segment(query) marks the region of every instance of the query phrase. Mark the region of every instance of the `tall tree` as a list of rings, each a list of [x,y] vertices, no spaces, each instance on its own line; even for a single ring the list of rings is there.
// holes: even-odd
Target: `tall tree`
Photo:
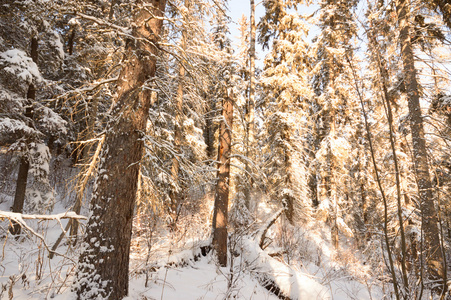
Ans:
[[[213,235],[213,246],[216,250],[218,262],[223,267],[227,266],[228,218],[228,211],[230,184],[230,162],[232,151],[232,137],[234,96],[233,86],[234,70],[232,56],[231,43],[226,35],[228,31],[228,18],[224,13],[225,3],[222,3],[222,7],[218,7],[218,14],[216,18],[216,27],[213,34],[214,39],[219,51],[224,57],[219,69],[220,75],[220,82],[218,86],[217,95],[220,100],[222,108],[222,115],[220,119],[218,142],[218,152],[217,157],[218,167],[215,191],[214,207],[212,223]]]
[[[410,0],[398,0],[396,3],[396,9],[400,31],[400,41],[401,55],[403,63],[403,77],[409,109],[409,120],[411,132],[414,167],[419,193],[419,198],[422,215],[422,226],[425,233],[425,240],[424,247],[426,255],[425,256],[428,268],[427,271],[431,277],[439,280],[443,280],[443,291],[447,289],[445,274],[446,259],[443,257],[441,249],[438,225],[438,220],[434,203],[434,198],[430,174],[422,114],[420,103],[420,94],[412,42],[411,39],[411,32],[410,19],[412,15],[411,11]]]
[[[256,73],[255,67],[256,51],[255,47],[256,41],[256,33],[255,10],[255,0],[250,0],[250,30],[249,53],[249,93],[246,110],[246,157],[249,159],[253,158],[252,152],[254,153],[253,149],[254,145],[255,126],[255,101]],[[252,185],[252,179],[249,179],[249,183],[245,189],[245,204],[248,209],[250,208],[250,201]],[[246,162],[245,167],[247,173],[251,173],[251,169],[248,162]]]
[[[156,59],[158,52],[156,47],[163,23],[163,16],[166,4],[165,0],[140,1],[134,11],[132,34],[127,42],[123,65],[118,81],[118,95],[111,113],[111,118],[107,126],[105,139],[100,156],[101,161],[91,202],[91,208],[92,214],[88,222],[86,235],[83,244],[84,250],[80,256],[76,279],[75,288],[78,299],[97,299],[101,298],[116,299],[121,299],[128,294],[128,285],[129,256],[133,214],[136,197],[140,161],[143,153],[143,143],[142,134],[146,127],[148,112],[151,102],[151,91],[147,86],[154,76],[156,67]]]
[[[268,173],[268,187],[273,194],[272,198],[287,208],[285,214],[290,223],[308,219],[310,215],[310,205],[306,203],[307,199],[306,175],[302,148],[301,137],[305,131],[305,123],[301,121],[305,117],[306,105],[312,93],[308,80],[309,66],[309,46],[306,39],[309,26],[303,17],[295,11],[303,1],[263,1],[266,12],[259,25],[260,33],[259,39],[266,48],[272,38],[272,51],[266,56],[264,70],[261,81],[266,100],[264,104],[266,109],[265,124],[266,136],[264,149],[266,157],[265,166]]]
[[[228,94],[226,90],[223,100],[222,117],[220,124],[218,158],[219,169],[218,171],[215,195],[213,222],[213,226],[214,230],[213,235],[213,245],[217,252],[218,262],[223,267],[227,265],[227,243],[228,235],[227,231],[228,223],[228,206],[229,196],[230,174],[230,161],[232,141],[233,109],[233,95]]]
[[[46,92],[45,84],[52,82],[52,75],[64,56],[61,46],[60,37],[53,26],[54,24],[49,16],[52,12],[52,6],[46,3],[43,7],[42,3],[28,2],[16,2],[3,5],[0,10],[0,36],[2,40],[0,44],[0,67],[2,71],[0,75],[0,146],[5,147],[11,152],[19,156],[19,171],[12,211],[21,213],[25,210],[42,213],[53,206],[53,191],[48,182],[50,155],[47,145],[49,141],[59,138],[63,139],[66,134],[66,122],[48,106],[48,102],[41,101]],[[20,233],[20,227],[12,226],[11,233]],[[28,26],[21,26],[25,22]],[[41,12],[45,7],[45,13]]]
[[[176,150],[180,155],[183,136],[183,105],[184,87],[185,67],[179,62],[179,68],[177,89],[175,111],[174,145]],[[170,208],[170,214],[171,218],[170,223],[171,228],[175,228],[180,211],[181,199],[181,187],[179,178],[180,174],[180,165],[178,156],[174,156],[172,160],[171,172],[173,189],[170,192],[170,197],[171,201]],[[184,58],[186,47],[186,29],[182,29],[180,45],[181,51],[180,56]],[[184,5],[187,11],[189,11],[189,0],[185,0]]]
[[[357,33],[357,26],[353,17],[352,12],[357,4],[356,0],[346,0],[334,1],[326,0],[320,2],[320,13],[318,26],[321,30],[312,49],[316,49],[317,56],[313,70],[312,84],[316,99],[312,102],[311,117],[314,122],[311,151],[316,151],[316,169],[313,167],[309,185],[318,193],[313,195],[313,203],[318,203],[318,215],[326,216],[331,229],[331,239],[334,246],[338,248],[339,230],[343,214],[346,209],[349,191],[341,187],[338,179],[349,171],[347,163],[350,148],[349,143],[354,133],[350,125],[352,118],[358,118],[358,114],[353,115],[356,105],[354,92],[348,87],[352,77],[344,58],[347,56],[354,60],[353,50],[350,46]],[[315,177],[319,179],[315,189]],[[356,123],[360,123],[360,120],[352,120]]]
[[[12,208],[12,212],[22,213],[24,205],[27,183],[28,175],[30,164],[29,159],[23,156],[20,160],[18,176],[16,186],[14,201]],[[28,104],[25,111],[25,118],[31,121],[33,117],[32,110],[32,104],[36,99],[36,88],[33,82],[29,85],[26,97]],[[36,37],[32,37],[31,42],[31,57],[32,61],[36,63],[38,58],[38,41]],[[21,230],[21,226],[14,222],[10,228],[10,232],[13,234],[19,234]]]

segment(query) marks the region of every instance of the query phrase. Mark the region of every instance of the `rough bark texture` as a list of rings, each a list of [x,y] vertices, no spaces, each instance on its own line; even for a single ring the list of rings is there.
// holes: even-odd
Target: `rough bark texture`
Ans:
[[[404,81],[406,88],[408,103],[414,162],[414,168],[418,185],[420,202],[423,220],[422,225],[424,231],[425,241],[424,246],[429,276],[435,279],[443,279],[444,277],[446,264],[441,252],[437,216],[433,201],[434,197],[432,190],[424,133],[423,121],[419,99],[419,91],[414,62],[414,55],[409,31],[410,29],[408,18],[410,9],[408,0],[397,0],[396,7],[400,32],[400,40],[401,52],[404,70]]]
[[[29,167],[29,163],[28,158],[22,157],[20,161],[18,175],[14,200],[12,208],[12,212],[22,213],[24,205],[27,183]],[[36,97],[36,89],[33,83],[31,83],[28,89],[26,97],[27,97],[28,106],[25,112],[25,117],[31,120],[33,117],[32,106],[31,102],[35,101]],[[33,61],[37,64],[38,54],[38,41],[36,37],[31,38],[31,50],[30,54]],[[21,226],[13,221],[12,225],[9,229],[10,233],[14,235],[20,234],[21,230]]]
[[[112,111],[112,118],[107,127],[105,139],[100,157],[100,165],[91,202],[91,208],[92,214],[88,222],[87,230],[83,245],[84,250],[80,257],[76,278],[75,289],[79,299],[121,299],[128,294],[129,252],[132,227],[133,210],[135,203],[140,161],[143,153],[143,144],[141,132],[145,130],[149,107],[151,103],[151,94],[150,89],[144,89],[143,85],[155,75],[157,49],[153,45],[157,42],[162,26],[162,19],[152,18],[151,14],[162,18],[166,2],[165,0],[145,1],[146,9],[138,9],[134,17],[134,27],[132,33],[133,38],[127,42],[125,58],[118,82],[118,98]]]
[[[223,267],[227,265],[227,236],[228,214],[229,183],[230,179],[230,162],[232,133],[233,111],[233,103],[230,97],[226,96],[223,102],[223,119],[220,124],[219,147],[218,155],[219,167],[217,178],[218,178],[215,196],[213,220],[213,245],[217,253],[218,262]]]

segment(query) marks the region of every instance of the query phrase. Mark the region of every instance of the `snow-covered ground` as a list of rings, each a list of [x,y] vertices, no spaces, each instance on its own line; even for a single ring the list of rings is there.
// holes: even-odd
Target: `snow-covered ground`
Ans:
[[[263,252],[254,239],[258,239],[250,230],[241,234],[232,234],[230,238],[233,261],[227,268],[218,268],[213,252],[206,253],[200,249],[209,245],[210,226],[208,222],[211,208],[207,208],[202,211],[181,218],[179,231],[169,232],[164,225],[153,227],[145,224],[145,220],[137,221],[131,251],[129,300],[140,299],[257,299],[279,299],[275,294],[269,291],[262,285],[263,281],[269,279],[276,283],[284,293],[294,299],[331,299],[335,300],[356,299],[362,300],[379,299],[391,299],[389,283],[384,288],[369,265],[360,263],[365,260],[355,248],[352,238],[341,240],[340,251],[335,251],[329,241],[329,228],[291,227],[280,218],[265,234],[274,242]],[[4,195],[0,210],[5,211],[4,220],[0,222],[0,299],[46,299],[69,300],[76,299],[71,289],[80,249],[71,247],[65,238],[57,250],[59,254],[50,260],[48,252],[60,235],[69,220],[56,218],[42,221],[23,219],[42,239],[23,229],[21,239],[14,239],[8,232],[8,218],[13,195]],[[62,183],[51,214],[61,217],[73,199],[69,200],[68,186]],[[262,227],[276,211],[270,206],[262,204],[258,211],[256,228]],[[287,239],[284,247],[274,245],[282,231]],[[290,251],[290,259],[284,255],[285,251]],[[87,215],[85,208],[81,214]],[[279,251],[283,255],[273,255]]]
[[[306,263],[303,268],[297,268],[270,257],[249,239],[242,238],[238,246],[243,254],[234,256],[232,267],[221,268],[216,265],[212,251],[205,256],[201,254],[200,247],[209,241],[188,242],[184,244],[185,249],[180,249],[174,246],[174,242],[168,238],[161,237],[152,250],[134,247],[132,255],[129,300],[142,299],[280,299],[261,285],[261,274],[267,274],[273,277],[278,284],[288,291],[292,299],[332,299],[336,300],[355,299],[380,299],[384,298],[379,285],[370,277],[363,283],[354,274],[348,273],[353,268],[341,266],[325,257],[320,267],[313,263]],[[75,299],[75,295],[71,292],[71,283],[76,268],[77,250],[69,249],[66,242],[57,250],[65,256],[56,256],[51,261],[42,241],[32,236],[18,240],[3,236],[3,246],[0,261],[0,271],[1,299],[49,299],[66,300]],[[61,232],[61,227],[65,225],[66,220],[61,220],[61,224],[56,220],[38,222],[34,220],[24,220],[38,232],[42,233],[47,245],[51,246]],[[7,228],[5,220],[2,224],[3,229]],[[147,260],[147,253],[151,254]]]

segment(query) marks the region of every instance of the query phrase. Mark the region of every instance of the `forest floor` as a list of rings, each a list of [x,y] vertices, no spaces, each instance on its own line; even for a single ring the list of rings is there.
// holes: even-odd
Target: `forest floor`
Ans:
[[[354,299],[364,300],[379,299],[391,299],[391,286],[384,276],[384,259],[373,254],[380,244],[367,244],[365,252],[359,251],[354,238],[341,237],[339,250],[333,249],[330,240],[330,227],[317,225],[289,225],[284,217],[278,218],[266,234],[269,244],[263,252],[255,240],[255,231],[264,226],[278,210],[262,198],[254,211],[255,222],[245,230],[240,225],[230,226],[228,268],[217,267],[214,253],[206,250],[210,242],[212,199],[201,199],[201,203],[211,203],[202,207],[196,204],[178,220],[178,230],[170,231],[163,220],[156,218],[135,218],[130,258],[130,284],[128,300],[149,299],[254,299],[259,300],[280,298],[265,288],[269,279],[276,281],[279,288],[292,299],[331,299],[335,300]],[[63,300],[76,299],[71,290],[79,256],[81,250],[79,246],[72,247],[65,237],[53,259],[49,259],[49,251],[66,226],[68,220],[23,220],[35,232],[23,229],[20,238],[13,238],[8,232],[9,220],[5,217],[0,223],[0,299],[52,299]],[[63,174],[52,173],[57,196],[51,214],[65,213],[74,201],[74,193],[71,187],[71,181],[62,181],[58,178],[73,178],[69,168],[63,168]],[[14,196],[14,179],[17,175],[12,172],[4,181],[0,194],[0,211],[9,212]],[[85,206],[81,214],[87,216],[88,212]]]
[[[290,263],[281,256],[277,259],[269,259],[273,262],[261,261],[249,262],[243,252],[246,236],[230,236],[233,265],[223,268],[217,267],[213,253],[200,250],[210,242],[205,237],[208,229],[197,230],[198,237],[193,232],[198,225],[193,219],[200,218],[193,215],[180,222],[188,224],[183,232],[172,233],[165,229],[155,230],[152,235],[135,233],[131,251],[130,285],[129,300],[136,299],[280,299],[263,287],[261,273],[255,272],[265,264],[272,268],[271,272],[277,276],[287,275],[289,265],[301,282],[285,287],[293,299],[308,299],[300,295],[311,295],[319,287],[327,291],[315,298],[320,299],[359,299],[364,300],[390,298],[388,294],[382,292],[382,283],[371,276],[371,270],[360,262],[354,250],[343,250],[338,254],[330,249],[329,244],[316,236],[302,232],[302,238],[292,241],[291,247],[296,248],[298,254],[303,252],[303,261],[293,259]],[[74,277],[79,249],[69,247],[66,240],[56,251],[61,254],[49,260],[47,247],[51,247],[68,221],[44,221],[26,220],[28,225],[44,237],[43,241],[24,229],[21,238],[15,239],[5,233],[9,223],[5,219],[1,224],[3,245],[0,256],[0,299],[56,299],[60,300],[75,299],[75,295],[71,291],[71,285]],[[60,213],[65,211],[64,205],[57,205],[52,213]],[[276,223],[269,236],[286,225]],[[280,249],[268,247],[265,253],[282,251]],[[1,203],[0,210],[7,210],[6,203]]]

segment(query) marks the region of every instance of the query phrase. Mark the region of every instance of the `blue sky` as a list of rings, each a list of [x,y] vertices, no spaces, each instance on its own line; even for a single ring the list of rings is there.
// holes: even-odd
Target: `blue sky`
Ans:
[[[230,25],[231,38],[238,47],[239,39],[239,26],[238,22],[243,14],[247,17],[248,21],[250,20],[250,0],[229,0],[228,4],[229,9],[228,14],[232,19],[234,23]],[[255,0],[256,6],[256,22],[257,24],[264,13],[264,8],[262,4],[261,5],[261,0]],[[264,55],[262,52],[261,46],[257,44],[256,48],[257,54],[257,66],[261,66],[260,61],[263,61]]]
[[[233,20],[233,24],[231,24],[229,28],[231,33],[231,37],[237,47],[239,43],[239,26],[238,22],[243,14],[247,17],[249,22],[250,16],[250,0],[229,0],[228,5],[229,9],[228,14]],[[269,50],[262,51],[261,45],[257,43],[256,47],[257,55],[257,62],[256,60],[257,67],[262,67],[262,63],[265,55]],[[264,8],[262,4],[262,0],[255,0],[256,6],[256,23],[258,24],[261,18],[264,14]],[[302,6],[302,14],[310,14],[319,8],[317,5],[312,5],[308,6]],[[309,38],[311,38],[318,33],[316,28],[312,28],[310,31]]]
[[[229,0],[228,7],[229,5],[229,14],[232,18],[235,23],[230,29],[232,34],[237,36],[239,35],[238,26],[238,22],[243,14],[250,20],[250,0]],[[259,19],[264,13],[264,8],[260,0],[256,0],[255,3],[259,5],[256,6],[256,22],[258,23]],[[233,35],[232,38],[236,38]]]

